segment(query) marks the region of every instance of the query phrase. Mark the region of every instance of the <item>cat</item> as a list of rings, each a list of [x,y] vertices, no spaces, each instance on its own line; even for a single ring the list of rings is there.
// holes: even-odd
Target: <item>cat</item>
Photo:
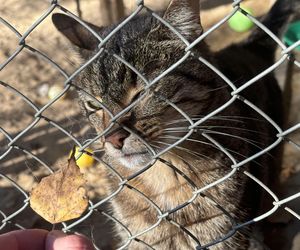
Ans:
[[[255,240],[251,226],[234,231],[234,223],[242,223],[250,220],[261,213],[263,189],[243,172],[247,171],[267,185],[271,183],[280,164],[280,148],[278,147],[248,163],[242,165],[236,173],[222,182],[204,191],[195,197],[193,192],[222,178],[232,171],[233,161],[212,140],[221,145],[239,162],[253,155],[275,142],[278,131],[263,117],[246,104],[245,100],[249,101],[268,115],[278,126],[282,126],[282,103],[281,92],[273,73],[268,74],[241,92],[238,98],[224,109],[196,127],[186,139],[153,161],[152,155],[160,152],[179,140],[189,132],[190,123],[184,116],[181,111],[194,121],[199,120],[220,107],[232,98],[232,90],[224,80],[198,59],[199,55],[214,65],[238,87],[270,66],[274,63],[277,44],[260,28],[255,28],[247,40],[230,46],[218,52],[211,52],[204,40],[191,49],[193,54],[150,87],[145,88],[146,84],[138,74],[117,59],[114,54],[125,60],[142,74],[150,82],[182,58],[185,54],[186,44],[167,27],[147,12],[136,16],[110,38],[104,46],[105,50],[79,74],[75,84],[78,89],[79,101],[82,111],[100,134],[110,125],[111,115],[115,115],[132,103],[137,102],[126,114],[122,115],[111,128],[99,141],[104,143],[105,153],[103,160],[117,170],[124,179],[135,174],[145,166],[149,166],[146,171],[127,182],[122,190],[110,201],[114,216],[128,228],[133,236],[151,227],[151,229],[129,242],[127,232],[119,225],[118,234],[122,240],[120,245],[129,243],[127,249],[146,249],[147,245],[157,249],[203,249],[207,246],[213,245],[208,249],[254,249]],[[181,34],[188,42],[192,42],[203,33],[199,15],[187,0],[172,0],[167,9],[161,16]],[[64,14],[53,14],[52,19],[57,29],[74,44],[84,62],[93,56],[98,50],[99,41],[91,32],[74,19]],[[292,12],[292,1],[278,0],[265,18],[263,22],[275,35],[280,36],[284,25],[288,20]],[[118,190],[120,180],[107,169],[108,193]],[[98,27],[86,21],[86,24],[103,38],[118,26]],[[158,209],[164,213],[183,205],[160,221]],[[150,203],[155,202],[159,209]]]

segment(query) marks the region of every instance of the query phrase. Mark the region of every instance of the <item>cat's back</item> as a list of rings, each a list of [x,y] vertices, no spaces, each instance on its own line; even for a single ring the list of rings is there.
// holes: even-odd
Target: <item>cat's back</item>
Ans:
[[[234,44],[216,53],[215,58],[217,66],[221,71],[234,85],[238,89],[243,86],[246,85],[256,77],[270,68],[275,62],[273,55],[269,55],[270,51],[264,51],[258,46],[246,43]],[[279,87],[278,82],[273,71],[272,71],[262,75],[247,87],[237,93],[242,99],[245,98],[257,107],[264,112],[280,126],[282,125],[282,93]],[[256,112],[252,112],[256,115],[261,116]],[[231,93],[235,93],[233,89]]]

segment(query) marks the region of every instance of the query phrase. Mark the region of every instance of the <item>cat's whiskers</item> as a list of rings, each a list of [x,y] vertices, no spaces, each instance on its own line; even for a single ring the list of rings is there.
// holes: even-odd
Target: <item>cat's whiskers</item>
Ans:
[[[188,120],[186,119],[175,119],[177,120],[173,120],[168,122],[161,123],[164,125],[171,125],[177,123],[185,123],[189,124]],[[224,118],[213,117],[208,119],[209,120],[215,120],[230,121],[242,123],[245,123],[242,121],[236,120]],[[193,121],[197,121],[205,116],[201,116],[203,117],[199,117],[195,118],[191,117],[192,122]]]
[[[201,143],[208,145],[214,145],[211,143],[209,143],[205,141],[199,140],[188,138],[184,140],[187,141],[193,141]],[[181,139],[181,137],[180,137],[169,135],[165,136],[160,136],[159,139]]]
[[[221,135],[222,135],[234,138],[239,139],[248,143],[252,145],[258,149],[262,151],[266,145],[260,142],[247,138],[239,136],[226,133],[217,131],[209,130],[205,130],[207,131],[203,131],[205,132]],[[265,154],[270,156],[273,157],[269,152],[266,152]],[[259,145],[265,146],[263,147],[262,147],[256,144],[261,144]]]
[[[214,126],[198,126],[195,128],[204,128],[206,127],[211,129],[211,128],[215,129],[216,128],[231,129],[242,131],[248,132],[261,135],[266,136],[267,136],[267,134],[262,132],[260,132],[256,130],[242,128],[238,127],[229,126],[215,125],[217,126],[212,125]]]
[[[216,131],[211,129],[221,128],[219,129],[232,129],[236,130],[241,131],[252,133],[264,136],[266,139],[270,139],[270,137],[265,133],[260,132],[256,130],[247,129],[238,127],[226,126],[221,126],[223,125],[217,126],[212,125],[209,125],[205,126],[196,126],[196,128],[202,130],[208,129],[211,131],[220,132],[222,131]],[[172,132],[176,131],[177,132],[187,132],[189,131],[188,127],[184,127],[185,126],[181,127],[167,127],[161,131],[167,131]],[[258,143],[260,142],[255,141]],[[249,140],[251,140],[250,138]]]
[[[224,164],[217,160],[213,158],[206,155],[200,153],[196,151],[191,150],[184,147],[181,147],[177,145],[175,147],[175,144],[173,148],[178,150],[181,151],[185,152],[200,159],[201,161],[203,158],[213,161],[217,162],[216,161],[222,166],[226,166]],[[167,146],[171,146],[174,144],[160,141],[153,141],[153,143],[157,143],[162,144]]]
[[[216,149],[220,150],[220,152],[222,152],[217,146],[212,143],[210,143],[199,140],[187,138],[186,140],[189,141],[199,143],[210,146]],[[244,155],[237,151],[224,147],[224,149],[231,153],[233,153],[245,159],[249,157],[249,156]],[[180,140],[182,138],[180,137],[172,136],[167,138],[168,139]],[[200,154],[199,152],[188,149],[181,147],[179,148],[183,149],[182,148],[189,151],[194,153],[195,154]],[[254,160],[253,162],[257,164],[259,166],[264,167],[261,164]],[[172,143],[168,144],[168,143],[165,144],[172,145]],[[273,156],[269,154],[271,157]],[[214,158],[209,158],[212,159]],[[162,139],[164,139],[163,137]],[[178,147],[177,145],[176,147]]]
[[[239,139],[248,143],[262,150],[263,149],[259,146],[257,144],[265,145],[258,141],[254,140],[248,138],[235,135],[223,132],[216,131],[214,130],[205,130],[205,128],[202,132],[206,133],[222,135],[234,138]],[[256,144],[254,143],[258,143]]]
[[[248,143],[262,150],[261,146],[256,145],[259,144],[264,146],[261,142],[253,140],[248,138],[235,135],[223,132],[215,131],[216,130],[205,129],[201,129],[201,132],[207,133],[214,134],[222,135],[239,139]],[[160,134],[163,135],[168,135],[173,133],[173,134],[185,132],[187,132],[190,130],[172,130],[174,131],[167,130],[167,132],[165,133]]]
[[[261,122],[266,122],[265,120],[252,117],[236,116],[214,116],[208,119],[209,121],[214,120],[229,121],[241,123],[245,123],[245,121],[239,120],[237,119],[249,120]],[[164,125],[172,124],[180,122],[186,122],[188,123],[187,119],[181,118],[183,119],[177,119],[170,121],[161,123]],[[191,120],[196,121],[205,117],[204,115],[202,116],[196,115],[194,116],[190,116]]]

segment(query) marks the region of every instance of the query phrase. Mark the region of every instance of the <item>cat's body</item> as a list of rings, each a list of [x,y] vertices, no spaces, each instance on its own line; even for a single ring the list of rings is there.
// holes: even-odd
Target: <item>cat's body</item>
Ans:
[[[206,133],[220,144],[239,162],[255,154],[275,141],[277,131],[260,115],[244,103],[244,97],[262,110],[281,127],[281,94],[274,75],[269,74],[242,92],[240,97],[219,113],[206,121],[186,140],[158,158],[151,168],[126,183],[122,191],[112,199],[113,214],[135,235],[150,229],[136,238],[157,249],[193,249],[197,246],[213,243],[233,231],[234,223],[242,223],[254,218],[260,212],[261,204],[262,188],[242,172],[247,171],[268,185],[271,171],[275,174],[279,159],[266,154],[243,166],[234,174],[223,182],[204,191],[201,195],[195,196],[193,192],[222,178],[232,171],[233,161],[212,142],[205,137]],[[111,55],[115,53],[127,61],[146,76],[146,78],[152,80],[185,55],[185,44],[149,14],[133,20],[110,39],[105,47],[108,52],[101,55],[81,73],[78,86],[99,99],[115,115],[131,103],[142,96],[141,100],[124,116],[119,119],[112,132],[106,134],[105,143],[107,155],[103,159],[111,165],[125,178],[139,171],[152,160],[152,155],[143,142],[144,139],[158,153],[181,138],[189,132],[189,123],[179,111],[167,104],[165,98],[175,104],[191,118],[199,119],[220,107],[232,98],[232,89],[215,73],[195,57],[190,57],[156,84],[141,94],[145,85],[134,73]],[[258,32],[248,42],[232,46],[214,54],[210,52],[207,46],[202,42],[193,49],[193,54],[202,56],[218,68],[238,87],[268,67],[273,63],[275,46],[266,45],[264,36]],[[202,31],[197,16],[186,1],[173,0],[163,17],[190,41],[198,37]],[[62,15],[56,15],[53,20],[56,26],[76,45],[80,47],[83,56],[90,56],[97,47],[98,41],[75,21]],[[99,132],[109,125],[109,114],[80,90],[81,101],[84,111]],[[250,249],[252,235],[251,228],[239,230],[224,242],[213,245],[210,249]],[[108,170],[109,194],[119,189],[119,179]],[[161,220],[159,214],[152,202],[164,213],[169,211],[189,201],[193,201]],[[145,245],[133,239],[127,249],[146,249]],[[124,245],[128,237],[127,232],[121,226],[118,231]],[[101,28],[91,27],[105,37],[113,28]],[[286,20],[290,9],[283,11],[277,6],[277,12],[284,14]],[[198,244],[179,225],[186,229],[199,240]],[[134,131],[133,134],[125,130],[122,126]],[[282,26],[285,20],[276,23]],[[289,1],[280,1],[279,5]]]

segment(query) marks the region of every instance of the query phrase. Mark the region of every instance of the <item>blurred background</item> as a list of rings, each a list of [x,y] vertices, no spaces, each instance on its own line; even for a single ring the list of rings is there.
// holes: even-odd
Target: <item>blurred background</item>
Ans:
[[[51,65],[29,49],[24,49],[6,66],[0,72],[0,81],[14,87],[29,98],[40,108],[50,102],[49,90],[54,88],[63,89],[64,77]],[[61,131],[47,122],[42,120],[16,143],[33,153],[54,169],[58,168],[67,158],[74,142]],[[57,63],[68,73],[72,73],[79,65],[78,57],[64,37],[57,32],[52,24],[50,14],[26,39],[26,44],[40,51]],[[60,0],[60,4],[84,20],[100,26],[104,26],[118,21],[133,11],[136,7],[136,1],[132,0]],[[0,174],[7,176],[29,193],[32,188],[41,178],[50,173],[39,162],[18,149],[14,149],[0,161]],[[95,136],[95,132],[81,115],[76,100],[76,93],[71,91],[63,98],[50,107],[43,115],[57,123],[81,142]],[[13,137],[17,135],[34,121],[35,110],[18,96],[0,84],[0,127]],[[50,6],[49,1],[6,0],[0,3],[0,17],[7,21],[20,33],[24,34],[28,29]],[[285,96],[286,110],[286,129],[300,122],[300,69],[285,63],[276,69],[276,74]],[[280,210],[276,215],[269,218],[269,223],[274,249],[300,249],[300,221],[284,211]],[[281,183],[275,192],[281,199],[300,191],[300,152],[295,145],[285,141],[283,166],[280,177]],[[79,225],[77,229],[95,239],[105,249],[112,249],[111,231],[109,222],[100,215],[90,218]],[[205,31],[232,11],[232,1],[210,0],[202,0],[200,18]],[[24,205],[24,196],[8,181],[0,176],[0,210],[9,215]],[[238,42],[246,38],[250,31],[240,33],[233,30],[226,23],[208,36],[206,40],[212,50],[219,50],[234,42]],[[0,233],[15,229],[20,225],[27,228],[38,227],[51,229],[53,227],[36,215],[28,207],[2,229]],[[0,64],[7,60],[19,47],[19,39],[8,27],[0,22]],[[108,195],[103,190],[104,181],[101,177],[102,173],[100,168],[92,167],[85,170],[88,180],[89,198],[97,200]],[[260,1],[250,0],[242,3],[250,9],[255,17],[261,17],[268,11],[275,1],[271,0]],[[145,5],[156,11],[162,11],[168,6],[169,0],[145,0]],[[0,156],[7,150],[8,139],[0,132]],[[287,204],[300,215],[300,202],[299,198]],[[300,145],[300,129],[289,136],[292,141]],[[294,50],[295,57],[299,60],[299,51]],[[60,12],[57,8],[53,12]]]

